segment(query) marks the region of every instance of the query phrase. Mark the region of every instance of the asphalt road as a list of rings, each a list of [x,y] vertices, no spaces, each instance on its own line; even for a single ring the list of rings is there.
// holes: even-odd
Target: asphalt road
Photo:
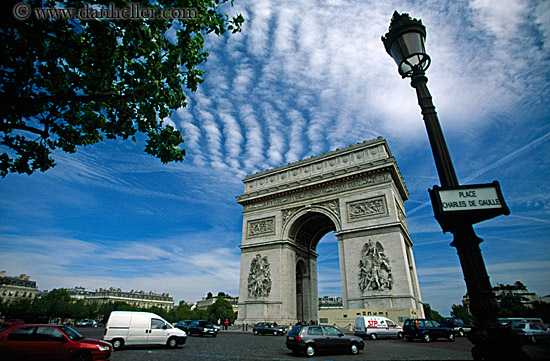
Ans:
[[[151,346],[124,348],[113,353],[112,361],[149,361],[196,360],[287,360],[294,361],[307,359],[305,357],[295,356],[285,347],[285,337],[279,336],[255,336],[250,332],[221,331],[216,338],[192,336],[187,338],[186,344],[176,349]],[[464,337],[457,337],[455,343],[443,340],[427,343],[420,341],[409,342],[397,339],[371,340],[365,341],[365,349],[355,356],[347,354],[322,354],[313,358],[317,360],[471,360],[471,343]],[[532,358],[541,360],[550,358],[550,343],[541,345],[530,345],[522,347]],[[91,329],[76,328],[79,332],[88,337],[102,339],[104,329],[100,327]]]

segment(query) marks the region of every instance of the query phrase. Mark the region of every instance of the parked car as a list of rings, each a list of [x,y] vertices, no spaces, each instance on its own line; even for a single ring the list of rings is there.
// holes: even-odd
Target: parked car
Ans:
[[[455,334],[462,337],[466,334],[471,331],[474,326],[470,324],[466,324],[461,318],[456,318],[451,317],[447,318],[443,318],[441,324],[446,327],[452,328]]]
[[[94,320],[89,319],[85,319],[76,323],[76,326],[79,327],[97,327],[97,322]]]
[[[322,325],[315,325],[305,326],[299,325],[293,327],[288,333],[286,339],[286,345],[294,354],[305,353],[309,358],[320,352],[348,352],[353,355],[358,354],[360,350],[364,350],[364,342],[360,337],[354,336],[346,335],[334,326]]]
[[[286,333],[286,329],[281,327],[278,327],[276,323],[265,322],[261,322],[254,325],[253,330],[254,335],[264,335],[268,334],[275,335],[283,335]]]
[[[188,331],[189,335],[196,335],[203,336],[208,335],[214,337],[216,337],[218,331],[217,330],[212,323],[212,322],[204,320],[197,320],[191,322],[188,327]]]
[[[369,338],[375,341],[377,338],[392,337],[403,338],[403,331],[402,327],[396,324],[396,323],[385,317],[377,316],[360,316],[355,318],[354,329],[355,335],[364,339]]]
[[[110,315],[104,333],[104,340],[110,342],[115,350],[117,350],[126,345],[165,345],[171,348],[176,348],[180,345],[185,344],[188,334],[184,331],[174,327],[161,317],[153,313],[148,312],[128,311],[113,311]]]
[[[408,341],[412,341],[415,339],[421,339],[427,342],[429,342],[438,338],[444,338],[450,341],[454,341],[455,337],[453,329],[443,326],[437,321],[430,319],[407,319],[403,325],[403,332],[404,336]]]
[[[173,325],[176,327],[182,330],[187,332],[188,330],[188,328],[189,324],[193,321],[189,320],[182,320]]]
[[[25,323],[22,319],[10,319],[4,322],[3,321],[2,327],[6,328],[15,325],[21,325]]]
[[[9,360],[48,359],[77,361],[106,360],[111,360],[112,347],[109,343],[98,340],[86,338],[68,326],[60,325],[29,325],[12,326],[0,333],[0,357],[4,360]]]
[[[550,330],[541,323],[535,322],[519,322],[515,323],[511,323],[508,327],[525,342],[528,342],[534,344],[539,341],[546,340],[550,339]]]

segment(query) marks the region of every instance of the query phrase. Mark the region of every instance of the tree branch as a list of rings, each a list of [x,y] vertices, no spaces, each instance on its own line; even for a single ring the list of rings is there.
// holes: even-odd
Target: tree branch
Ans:
[[[103,93],[88,95],[47,95],[34,98],[25,98],[3,94],[2,97],[6,99],[8,104],[12,103],[15,108],[23,107],[28,108],[30,106],[40,105],[51,102],[53,103],[70,102],[74,101],[84,103],[94,101],[98,101],[112,99],[127,99],[131,97],[130,95],[126,94],[125,95],[112,92],[107,93]]]
[[[47,128],[43,130],[20,123],[11,123],[3,122],[1,123],[0,124],[0,131],[7,133],[11,130],[21,130],[30,132],[36,134],[40,135],[43,138],[47,138],[49,135]]]

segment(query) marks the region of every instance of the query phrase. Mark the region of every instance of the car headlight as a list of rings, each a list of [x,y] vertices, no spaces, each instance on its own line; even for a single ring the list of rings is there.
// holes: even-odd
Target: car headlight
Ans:
[[[98,345],[100,351],[108,351],[112,348],[110,346]]]

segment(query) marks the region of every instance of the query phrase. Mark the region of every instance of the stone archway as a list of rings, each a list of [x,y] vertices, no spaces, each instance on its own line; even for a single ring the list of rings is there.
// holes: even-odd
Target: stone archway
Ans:
[[[409,308],[420,309],[421,298],[404,209],[404,202],[408,197],[408,192],[396,163],[385,140],[380,138],[248,176],[244,179],[245,191],[237,200],[243,207],[243,232],[241,248],[241,277],[239,293],[239,310],[237,323],[253,323],[263,321],[274,321],[284,324],[291,324],[299,320],[304,321],[317,320],[318,298],[316,246],[325,234],[332,231],[337,236],[343,301],[344,308]]]

